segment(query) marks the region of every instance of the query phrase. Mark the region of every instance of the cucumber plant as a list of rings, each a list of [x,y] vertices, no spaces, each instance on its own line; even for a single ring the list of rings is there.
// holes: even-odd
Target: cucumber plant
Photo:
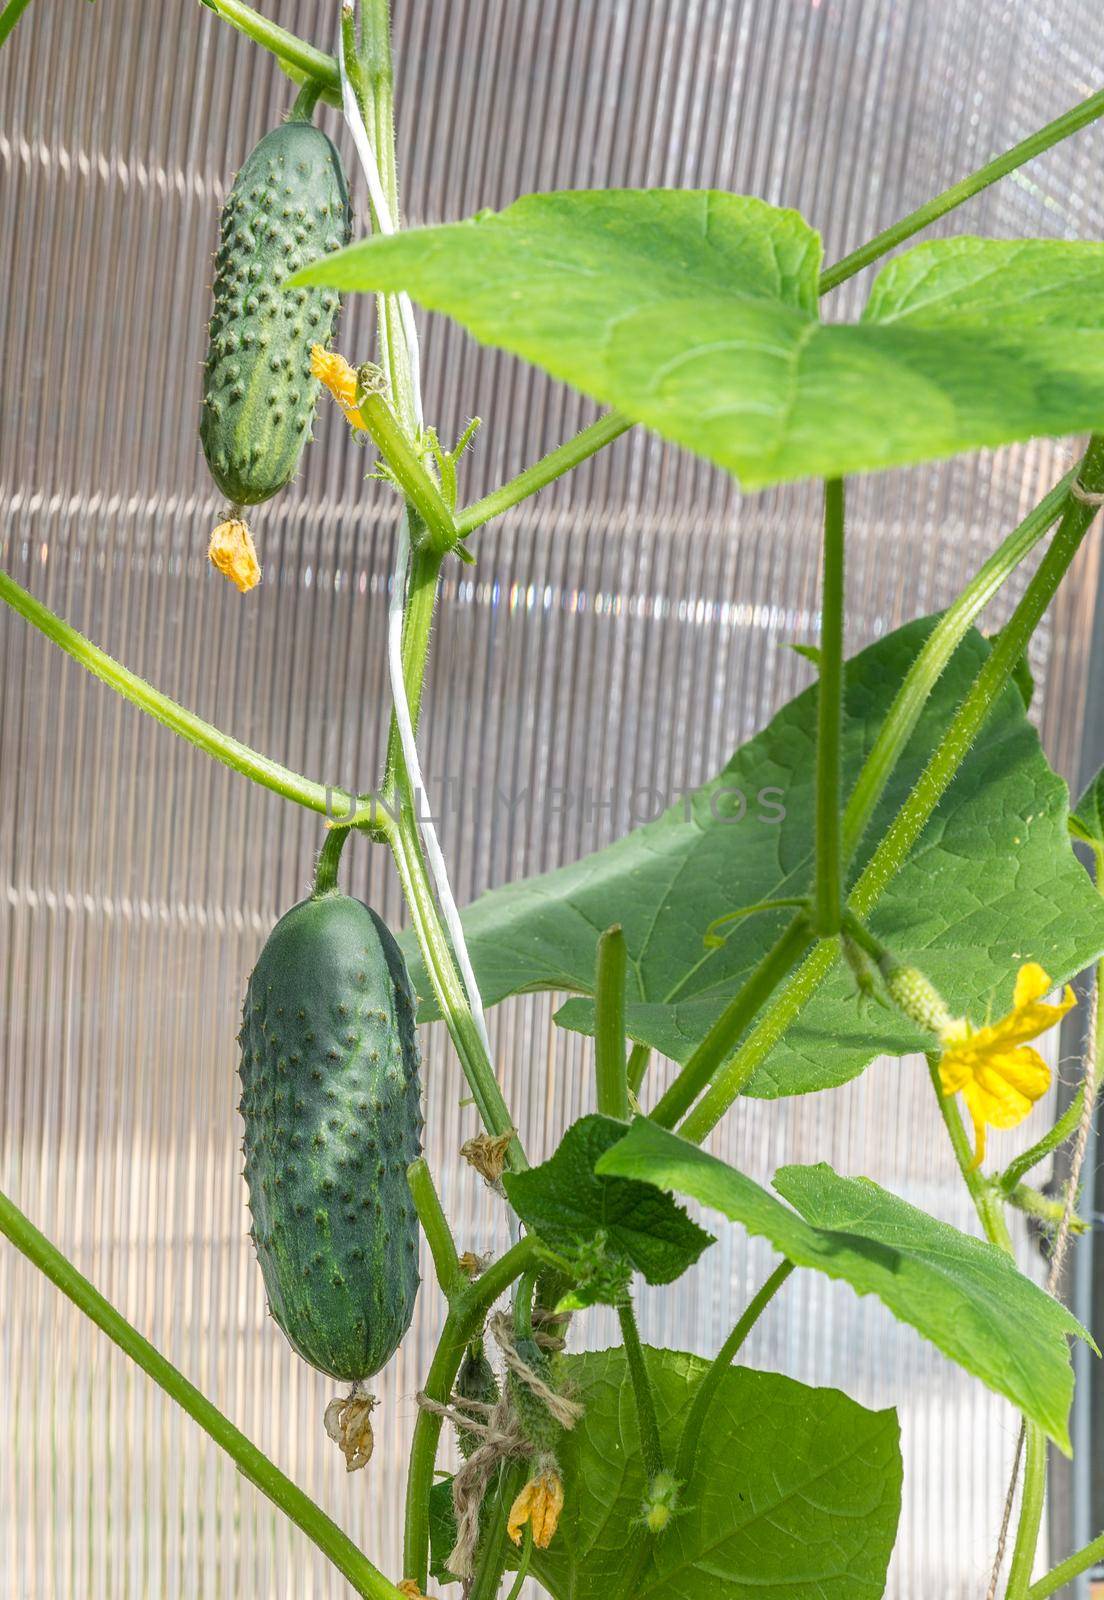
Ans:
[[[390,1600],[457,1583],[475,1600],[518,1594],[527,1575],[553,1597],[777,1596],[877,1600],[897,1533],[902,1471],[895,1413],[736,1364],[745,1339],[796,1270],[818,1271],[872,1295],[1020,1413],[1023,1479],[1010,1558],[997,1551],[989,1595],[1043,1600],[1104,1556],[1104,1535],[1034,1578],[1050,1443],[1070,1450],[1071,1340],[1090,1338],[1057,1297],[1104,1058],[1090,1018],[1077,1099],[1051,1128],[1037,1128],[1050,1071],[1032,1044],[1075,1005],[1068,980],[1104,954],[1104,779],[1073,812],[1026,716],[1023,656],[1104,501],[1104,244],[955,237],[916,246],[882,267],[858,323],[821,322],[819,299],[990,184],[1101,116],[1099,92],[826,270],[810,223],[753,197],[673,190],[546,193],[445,226],[399,232],[387,0],[344,6],[337,59],[234,0],[205,0],[301,86],[292,114],[247,157],[224,210],[201,427],[208,464],[231,509],[211,557],[244,590],[259,576],[240,510],[275,493],[293,474],[322,382],[338,401],[330,422],[371,438],[381,458],[370,493],[393,496],[402,527],[388,647],[395,711],[378,793],[344,797],[319,852],[313,895],[285,913],[261,950],[244,999],[240,1061],[245,1167],[260,1272],[275,1321],[302,1357],[343,1385],[323,1419],[353,1467],[371,1469],[368,1380],[382,1372],[408,1328],[418,1283],[418,1225],[449,1308],[419,1399],[405,1490],[403,1571],[387,1576],[119,1315],[3,1195],[1,1230],[182,1405],[332,1560],[357,1594]],[[695,795],[587,861],[493,892],[459,916],[432,826],[418,812],[417,724],[438,581],[446,562],[473,560],[471,535],[639,424],[735,473],[745,491],[813,475],[826,483],[818,678]],[[843,660],[847,477],[1042,435],[1090,433],[1079,462],[999,545],[952,605]],[[886,1055],[926,1054],[933,1098],[979,1224],[969,1235],[826,1163],[780,1168],[769,1191],[702,1147],[737,1099],[829,1092]],[[615,409],[481,500],[461,506],[459,461],[473,430],[447,450],[424,414],[411,298]],[[594,1038],[595,1107],[530,1168],[491,1060],[482,1007],[539,986],[568,992],[557,1022]],[[459,1255],[424,1158],[411,969],[428,1018],[443,1018],[483,1127],[463,1148],[511,1219],[513,1243],[488,1261]],[[779,1261],[712,1360],[642,1344],[633,1285],[670,1286],[712,1245],[675,1195],[771,1243]],[[198,747],[294,803],[325,813],[326,788],[245,747],[143,683],[0,573],[0,597],[87,668]],[[412,924],[399,938],[336,886],[342,851],[353,836],[391,851]],[[365,173],[369,237],[349,245],[349,193],[334,146],[312,120],[319,101],[342,109]],[[776,837],[725,826],[725,795],[763,792],[783,776],[793,797]],[[378,349],[345,354],[330,347],[339,292],[378,296]],[[1052,1232],[1052,1268],[1045,1290],[1016,1266],[1008,1217],[1017,1208]],[[570,1351],[573,1320],[597,1303],[616,1307],[623,1343],[585,1356]],[[973,626],[1006,579],[1042,551],[1006,626],[988,641]],[[1036,1167],[1069,1145],[1068,1181],[1057,1200],[1028,1182]],[[443,1427],[455,1429],[462,1465],[437,1481]],[[1013,1135],[1018,1153],[996,1166],[988,1130]],[[657,1053],[676,1065],[663,1093],[648,1078]]]

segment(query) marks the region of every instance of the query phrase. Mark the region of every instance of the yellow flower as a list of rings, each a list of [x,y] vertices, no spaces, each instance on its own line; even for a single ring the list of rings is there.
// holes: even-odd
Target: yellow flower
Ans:
[[[208,551],[209,559],[216,568],[233,582],[240,592],[246,593],[259,583],[261,572],[254,544],[247,524],[239,518],[231,518],[216,527],[211,538]]]
[[[1030,962],[1021,967],[1016,980],[1012,1010],[1000,1021],[975,1030],[966,1019],[953,1020],[941,1030],[942,1055],[939,1070],[944,1095],[963,1092],[974,1127],[976,1141],[975,1168],[984,1160],[987,1125],[1008,1130],[1023,1120],[1050,1085],[1050,1070],[1040,1054],[1027,1043],[1057,1023],[1077,1002],[1069,984],[1059,1004],[1045,1004],[1041,998],[1051,989],[1051,979],[1038,963]]]
[[[363,423],[356,403],[357,375],[355,370],[339,352],[326,350],[321,344],[316,343],[311,347],[310,360],[310,369],[313,376],[327,388],[351,424],[363,430]]]
[[[507,1529],[510,1538],[516,1546],[521,1543],[522,1529],[526,1522],[531,1524],[534,1545],[542,1549],[547,1548],[556,1530],[564,1502],[563,1484],[557,1472],[547,1468],[527,1483],[517,1496],[509,1514]]]

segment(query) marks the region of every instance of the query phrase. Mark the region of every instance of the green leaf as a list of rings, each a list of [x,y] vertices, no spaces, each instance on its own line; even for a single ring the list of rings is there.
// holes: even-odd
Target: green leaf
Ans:
[[[489,1004],[534,988],[592,993],[598,934],[616,920],[628,943],[626,1025],[632,1039],[684,1062],[793,913],[768,912],[740,922],[718,950],[703,944],[709,924],[733,909],[773,898],[809,893],[812,882],[816,686],[789,703],[709,784],[601,852],[553,872],[493,891],[466,909],[463,920],[483,998]],[[870,919],[873,932],[905,960],[924,969],[958,1014],[1002,1014],[1010,1004],[1014,973],[1022,961],[1037,960],[1057,983],[1072,977],[1104,950],[1104,906],[1072,852],[1067,829],[1067,790],[1047,764],[1016,688],[1007,688],[908,861],[892,881]],[[878,1008],[860,1015],[852,976],[839,964],[791,1030],[767,1058],[745,1092],[766,1098],[838,1086],[882,1053],[901,1055],[930,1043],[898,1014]],[[848,663],[842,770],[845,792],[851,787],[898,684],[932,626],[920,620],[882,639]],[[989,649],[976,633],[963,642],[934,691],[866,833],[852,880],[904,801]],[[556,1016],[566,1027],[593,1032],[591,1000],[573,999]],[[430,987],[409,934],[403,942],[417,991],[426,996]]]
[[[895,1412],[870,1412],[836,1390],[810,1388],[778,1375],[734,1367],[723,1377],[699,1449],[693,1475],[681,1494],[684,1509],[653,1544],[653,1557],[632,1600],[880,1600],[899,1515],[902,1472]],[[646,1487],[634,1403],[622,1348],[563,1358],[563,1370],[584,1410],[583,1419],[559,1446],[566,1506],[549,1549],[535,1552],[534,1571],[557,1600],[583,1600],[620,1594]],[[689,1354],[645,1348],[665,1455],[673,1460],[692,1391],[707,1364]]]
[[[1099,850],[1104,850],[1104,769],[1102,769],[1086,788],[1070,818],[1070,828],[1076,837]]]
[[[454,1583],[460,1580],[448,1570],[448,1560],[456,1541],[456,1522],[452,1499],[452,1477],[446,1477],[435,1482],[429,1492],[430,1574],[440,1584]]]
[[[842,1178],[826,1165],[782,1167],[773,1182],[789,1207],[733,1167],[642,1117],[600,1161],[599,1171],[643,1179],[694,1198],[768,1240],[791,1261],[849,1283],[859,1294],[875,1293],[898,1319],[911,1325],[950,1358],[1014,1404],[1069,1454],[1068,1416],[1074,1387],[1067,1338],[1089,1335],[1064,1307],[1021,1273],[1006,1252],[940,1222],[864,1178]]]
[[[508,350],[738,475],[748,489],[808,476],[831,477],[945,457],[980,446],[1092,429],[1104,422],[1104,245],[1092,242],[958,238],[925,243],[882,269],[859,324],[822,324],[817,317],[820,238],[797,213],[720,191],[616,190],[537,194],[463,222],[363,240],[296,273],[288,284],[324,283],[355,290],[407,290],[424,305],[452,316],[482,342]]]
[[[570,1251],[593,1240],[597,1231],[605,1232],[613,1251],[629,1261],[652,1284],[670,1283],[688,1269],[714,1240],[692,1221],[678,1204],[649,1183],[596,1175],[595,1167],[601,1155],[625,1135],[626,1125],[614,1119],[596,1114],[583,1117],[568,1129],[555,1153],[545,1163],[516,1174],[505,1173],[502,1180],[510,1201],[522,1221],[550,1246]]]

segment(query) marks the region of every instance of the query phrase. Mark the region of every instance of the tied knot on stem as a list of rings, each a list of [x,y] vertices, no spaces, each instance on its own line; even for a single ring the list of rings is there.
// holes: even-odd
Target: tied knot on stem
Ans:
[[[533,1472],[511,1508],[507,1531],[516,1544],[526,1521],[531,1525],[535,1544],[544,1549],[554,1533],[563,1501],[563,1488],[553,1450],[547,1445],[535,1445],[518,1404],[518,1391],[545,1410],[553,1424],[562,1429],[573,1429],[582,1414],[581,1406],[557,1390],[546,1373],[537,1370],[519,1353],[512,1319],[508,1313],[497,1313],[488,1321],[488,1329],[501,1354],[508,1377],[497,1400],[492,1403],[454,1393],[446,1406],[418,1393],[418,1406],[447,1420],[475,1446],[452,1480],[452,1495],[457,1533],[447,1566],[455,1576],[466,1582],[474,1574],[482,1508],[490,1487],[502,1464],[525,1459],[533,1462]],[[569,1315],[537,1310],[534,1314],[533,1342],[546,1355],[558,1353],[564,1344]]]
[[[369,1464],[374,1448],[374,1437],[370,1419],[377,1402],[374,1396],[361,1388],[358,1381],[346,1397],[336,1397],[329,1402],[324,1413],[324,1423],[327,1434],[344,1453],[348,1473],[358,1470]]]

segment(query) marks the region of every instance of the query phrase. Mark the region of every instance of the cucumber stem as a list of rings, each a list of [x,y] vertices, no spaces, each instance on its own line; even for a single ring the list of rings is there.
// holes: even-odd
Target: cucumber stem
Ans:
[[[312,122],[315,108],[322,92],[323,85],[317,79],[307,79],[302,85],[287,117],[287,122]]]
[[[330,826],[317,858],[312,896],[313,900],[336,891],[338,870],[341,854],[350,830],[347,826]]]

